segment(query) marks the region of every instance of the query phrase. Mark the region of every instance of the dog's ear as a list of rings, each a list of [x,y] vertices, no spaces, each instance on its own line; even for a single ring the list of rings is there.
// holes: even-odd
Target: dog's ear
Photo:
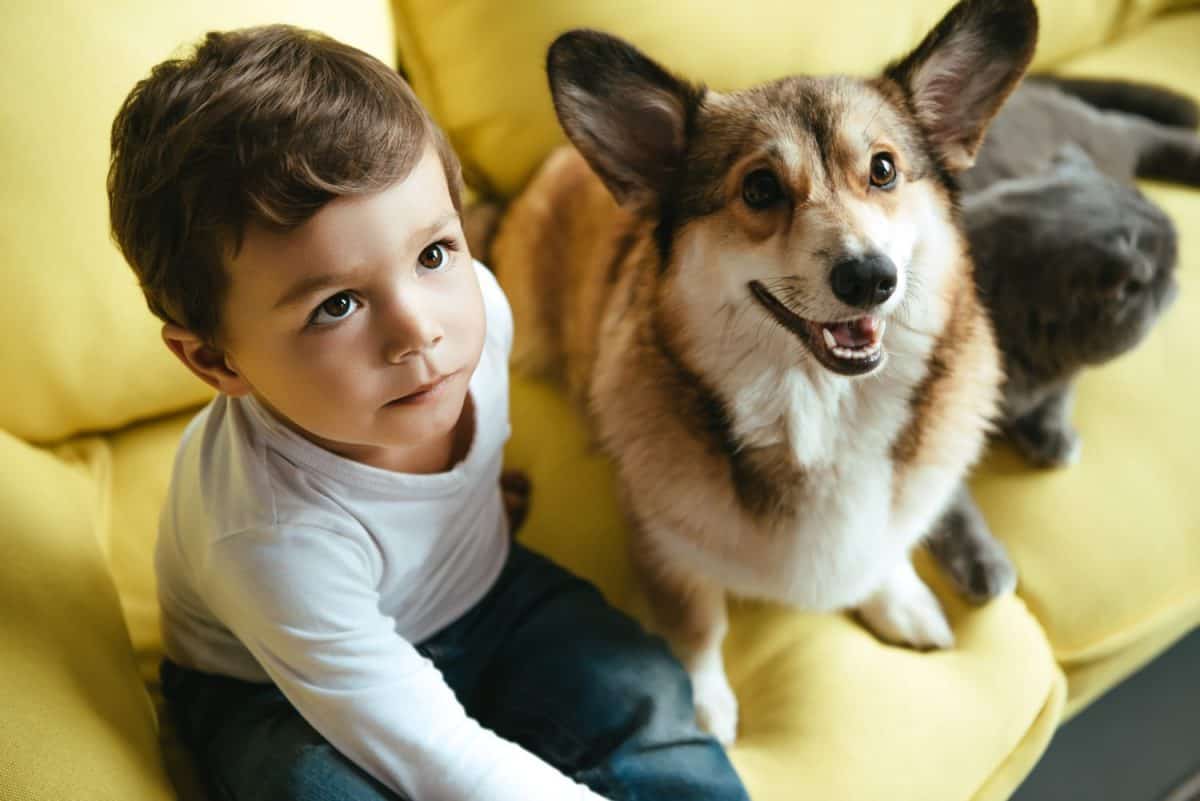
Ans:
[[[947,168],[956,173],[971,167],[988,124],[1024,74],[1037,44],[1038,14],[1031,0],[962,0],[951,10],[910,55],[886,68],[884,75],[898,83],[907,94],[913,110],[933,146],[940,152]]]
[[[578,29],[560,35],[548,49],[547,70],[554,105],[565,133],[604,182],[618,203],[649,216],[654,214],[682,162],[686,146],[688,120],[703,95],[703,89],[679,80],[631,45],[619,39],[597,31]]]

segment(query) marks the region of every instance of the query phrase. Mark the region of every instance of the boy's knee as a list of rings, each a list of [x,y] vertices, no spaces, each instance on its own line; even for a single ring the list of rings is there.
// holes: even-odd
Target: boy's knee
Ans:
[[[328,743],[305,745],[295,753],[277,777],[269,791],[261,796],[261,801],[405,801],[355,765]]]
[[[622,691],[628,693],[628,697],[640,699],[642,708],[650,710],[652,719],[647,721],[648,725],[656,723],[689,729],[694,723],[694,712],[692,687],[689,675],[664,642],[656,637],[647,637],[643,644],[631,654],[627,664],[613,674],[622,676]]]

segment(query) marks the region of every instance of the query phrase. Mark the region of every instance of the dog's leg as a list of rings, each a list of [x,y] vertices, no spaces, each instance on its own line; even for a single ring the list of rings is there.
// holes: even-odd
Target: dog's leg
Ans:
[[[955,642],[949,623],[937,599],[916,573],[909,558],[904,557],[877,591],[857,609],[860,616],[871,630],[882,639],[892,643],[909,645],[919,649],[950,648]]]
[[[691,676],[698,724],[725,746],[731,745],[736,737],[738,713],[737,700],[727,678],[723,661],[722,646],[728,627],[725,593],[720,586],[701,578],[683,575],[660,564],[647,565],[644,559],[635,558],[656,625]]]
[[[946,511],[935,525],[926,543],[931,553],[946,571],[961,594],[973,604],[983,604],[995,597],[1014,590],[1017,582],[1016,570],[1004,547],[992,534],[964,482],[959,488]]]

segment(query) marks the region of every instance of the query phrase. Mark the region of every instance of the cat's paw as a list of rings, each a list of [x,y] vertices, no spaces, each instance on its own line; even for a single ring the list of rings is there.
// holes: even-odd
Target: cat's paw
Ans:
[[[708,732],[725,747],[731,746],[736,739],[738,720],[738,702],[723,670],[718,666],[710,664],[694,671],[691,676],[692,680],[697,723],[703,729]]]
[[[1016,590],[1017,572],[1003,545],[992,535],[979,511],[969,496],[963,495],[947,512],[927,541],[928,549],[940,563],[960,594],[973,604],[981,605],[996,597]]]
[[[1058,468],[1070,466],[1079,462],[1082,449],[1082,441],[1080,435],[1071,427],[1054,428],[1019,426],[1010,430],[1010,438],[1020,453],[1031,465],[1042,468]]]
[[[1001,550],[976,553],[970,562],[963,565],[959,574],[951,569],[951,574],[959,590],[968,601],[976,605],[981,605],[999,596],[1013,592],[1017,584],[1017,571],[1007,553]]]
[[[945,649],[954,646],[954,636],[946,616],[934,594],[906,565],[907,571],[913,575],[894,579],[858,608],[859,615],[870,629],[881,639],[892,644],[905,645],[922,650]]]

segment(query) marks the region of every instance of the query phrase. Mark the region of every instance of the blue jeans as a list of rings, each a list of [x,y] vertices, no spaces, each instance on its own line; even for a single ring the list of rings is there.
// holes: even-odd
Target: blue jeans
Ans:
[[[748,796],[720,744],[695,726],[690,679],[659,638],[648,635],[638,624],[608,604],[595,587],[515,542],[505,568],[485,597],[465,615],[417,647],[437,666],[469,714],[499,735],[513,741],[613,801],[748,801]],[[396,801],[400,798],[340,754],[309,726],[274,685],[250,683],[202,673],[164,661],[161,681],[172,719],[208,780],[214,801]]]

